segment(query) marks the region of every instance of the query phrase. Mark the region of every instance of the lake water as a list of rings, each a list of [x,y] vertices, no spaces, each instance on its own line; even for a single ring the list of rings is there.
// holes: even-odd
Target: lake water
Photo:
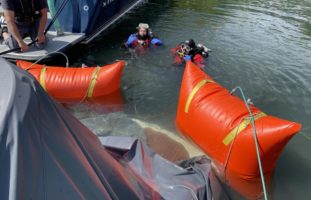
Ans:
[[[237,86],[241,86],[248,97],[262,110],[271,115],[301,123],[303,127],[302,131],[289,142],[278,161],[272,183],[271,199],[311,199],[311,86],[311,0],[273,0],[269,1],[257,0],[151,0],[136,9],[90,45],[82,47],[83,52],[82,56],[73,58],[73,65],[88,64],[107,64],[119,59],[124,59],[127,63],[122,79],[122,92],[126,101],[121,113],[133,117],[157,124],[162,127],[177,133],[174,124],[180,85],[184,68],[171,65],[173,60],[169,52],[175,45],[189,38],[207,45],[212,50],[205,71],[226,88],[231,89]],[[119,45],[132,33],[139,22],[149,23],[155,33],[165,42],[165,46],[160,48],[152,48],[140,56],[123,49]],[[81,119],[88,117],[101,117],[106,115],[98,111],[79,106],[74,108],[75,114]]]

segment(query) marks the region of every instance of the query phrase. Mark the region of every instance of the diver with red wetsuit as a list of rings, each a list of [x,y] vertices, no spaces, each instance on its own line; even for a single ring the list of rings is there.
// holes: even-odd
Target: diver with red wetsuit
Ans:
[[[154,36],[148,24],[144,23],[140,23],[137,28],[137,32],[133,34],[130,35],[127,41],[124,45],[126,47],[139,47],[137,46],[144,47],[150,47],[151,43],[152,44],[156,46],[160,46],[163,45],[163,42],[158,38]]]
[[[195,64],[201,68],[205,67],[204,66],[204,62],[206,57],[207,58],[210,51],[212,51],[205,46],[201,44],[198,44],[196,45],[193,39],[189,39],[184,42],[181,43],[173,49],[172,48],[172,52],[175,56],[175,63],[182,63],[187,61],[190,60],[195,63]]]

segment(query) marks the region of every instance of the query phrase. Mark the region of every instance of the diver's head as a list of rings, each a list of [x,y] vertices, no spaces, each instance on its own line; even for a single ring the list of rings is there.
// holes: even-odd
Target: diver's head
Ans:
[[[138,35],[143,38],[148,36],[149,26],[148,24],[144,23],[140,23],[137,28]]]
[[[196,47],[196,45],[193,39],[189,39],[185,41],[185,44],[190,45],[188,46],[192,49]]]
[[[186,55],[188,55],[189,54],[191,49],[189,45],[185,43],[181,43],[179,46],[179,51],[180,49],[182,53]]]

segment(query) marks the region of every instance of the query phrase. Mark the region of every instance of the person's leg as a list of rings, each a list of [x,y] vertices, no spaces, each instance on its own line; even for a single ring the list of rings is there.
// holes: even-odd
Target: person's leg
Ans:
[[[2,26],[2,25],[1,23],[0,32],[1,34],[0,37],[2,37],[4,41],[5,40],[9,37],[8,30],[7,26]]]
[[[6,44],[9,48],[10,49],[15,49],[19,48],[19,46],[17,42],[13,36],[12,34],[8,33],[4,33],[3,36],[5,38],[4,40],[4,44]]]
[[[0,37],[3,37],[3,33],[7,33],[8,32],[6,20],[5,20],[4,16],[0,16],[0,33],[1,33]]]
[[[1,29],[0,34],[1,32],[1,36],[3,39],[3,44],[6,44],[10,49],[17,48],[18,46],[17,42],[13,40],[12,36],[8,33],[8,30],[6,21],[4,17],[5,16],[0,16],[0,23]]]
[[[34,24],[30,29],[30,32],[29,33],[32,40],[33,41],[37,39],[38,32],[39,28],[40,19],[37,19]],[[46,37],[45,36],[45,41],[44,43],[40,43],[36,42],[35,45],[38,49],[44,49],[46,46],[48,42],[48,38]]]
[[[7,27],[4,27],[2,30],[2,34],[4,41],[3,43],[7,45],[10,49],[14,49],[19,48],[18,42],[15,39],[11,33],[9,33]],[[17,27],[19,31],[21,36],[24,38],[28,31],[27,27],[17,25]]]
[[[8,34],[6,33],[8,33],[7,24],[5,19],[4,16],[0,16],[0,33],[1,33],[0,37],[4,38],[4,39],[8,38]]]

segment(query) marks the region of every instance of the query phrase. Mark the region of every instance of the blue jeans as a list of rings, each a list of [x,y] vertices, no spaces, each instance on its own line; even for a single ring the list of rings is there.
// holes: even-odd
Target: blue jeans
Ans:
[[[38,33],[40,19],[36,19],[34,23],[30,24],[28,24],[16,23],[16,25],[22,38],[24,38],[28,36],[30,36],[31,40],[34,41],[36,40]],[[19,47],[18,43],[10,32],[9,33],[9,37],[4,41],[4,45],[5,44],[11,49],[19,48]],[[38,44],[40,43],[36,42],[35,45],[38,49],[43,49],[47,45],[48,41],[47,37],[45,41],[43,44]]]

